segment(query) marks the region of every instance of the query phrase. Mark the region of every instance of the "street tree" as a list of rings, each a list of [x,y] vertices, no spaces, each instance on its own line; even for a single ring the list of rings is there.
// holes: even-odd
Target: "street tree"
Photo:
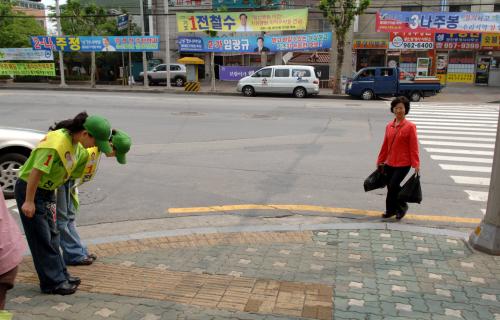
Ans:
[[[330,79],[333,71],[335,72],[335,75],[333,83],[333,93],[341,93],[341,75],[344,58],[346,42],[349,31],[356,16],[360,15],[367,9],[370,4],[370,0],[320,0],[319,8],[323,11],[323,15],[328,19],[332,26],[332,30],[335,34],[335,43],[333,47],[337,50],[337,58],[334,62],[333,50],[330,51]]]
[[[211,87],[211,91],[215,91],[216,90],[215,83],[215,54],[212,50],[212,52],[210,52],[210,61],[211,59],[210,65],[210,69]],[[205,31],[205,33],[210,37],[217,37],[218,33],[217,31],[209,30]],[[215,11],[218,12],[227,12],[228,10],[226,6],[222,6]]]
[[[31,47],[30,37],[33,36],[45,35],[46,33],[45,29],[33,18],[21,12],[16,12],[13,8],[13,3],[10,1],[0,1],[0,20],[0,48],[12,48]]]

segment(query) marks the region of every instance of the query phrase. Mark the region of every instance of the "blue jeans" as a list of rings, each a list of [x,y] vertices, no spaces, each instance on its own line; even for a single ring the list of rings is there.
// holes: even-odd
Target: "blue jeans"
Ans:
[[[26,217],[22,212],[22,206],[25,201],[27,183],[18,178],[15,188],[15,196],[26,238],[32,255],[33,261],[40,283],[40,287],[43,292],[49,292],[68,279],[69,275],[59,249],[59,233],[56,226],[55,219],[55,192],[49,191],[38,188],[35,195],[35,215],[31,218]]]
[[[76,229],[75,220],[77,210],[71,198],[70,190],[75,184],[75,180],[69,180],[57,190],[57,204],[56,208],[57,216],[57,225],[60,235],[60,246],[62,250],[64,262],[69,265],[79,262],[88,257],[88,251],[86,247],[82,242]]]

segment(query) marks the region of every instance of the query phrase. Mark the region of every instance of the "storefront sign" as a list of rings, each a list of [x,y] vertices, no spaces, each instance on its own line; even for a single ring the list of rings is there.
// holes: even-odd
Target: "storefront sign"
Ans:
[[[390,35],[389,49],[412,50],[428,50],[434,48],[434,37],[433,33],[429,32],[392,32]]]
[[[211,38],[207,37],[178,37],[178,46],[180,51],[185,52],[249,52],[259,53],[264,52],[297,51],[312,51],[331,48],[332,37],[329,31],[324,33],[319,33],[278,36],[269,36],[259,37],[255,36],[243,37],[215,37]]]
[[[24,60],[33,61],[53,61],[53,52],[50,50],[34,50],[31,48],[0,48],[0,61]]]
[[[435,33],[435,42],[436,49],[479,49],[481,44],[481,33]]]
[[[226,12],[222,13],[218,12],[209,13],[205,12],[181,13],[176,13],[178,32],[201,32],[210,30],[215,31],[240,32],[275,31],[298,30],[305,30],[307,25],[308,9],[303,9],[268,11],[232,12]]]
[[[0,63],[0,75],[7,75],[30,76],[55,76],[55,63]]]
[[[111,36],[107,37],[97,36],[82,36],[78,37],[72,36],[59,37],[35,36],[31,38],[32,46],[34,50],[49,50],[71,52],[140,52],[145,51],[149,52],[154,51],[159,51],[159,44],[160,40],[159,36]]]
[[[482,49],[491,50],[500,50],[500,33],[484,33],[483,35],[482,33],[482,38],[481,45]]]
[[[168,0],[169,10],[193,10],[208,9],[212,9],[212,0]],[[215,3],[216,0],[214,0]]]
[[[441,84],[446,84],[446,80],[448,65],[448,53],[439,53],[438,55],[437,53],[436,73],[438,78],[439,78]]]
[[[256,71],[260,69],[262,67],[257,67],[235,66],[221,66],[219,69],[219,79],[225,81],[237,81],[243,78],[252,74]]]
[[[474,81],[474,74],[470,73],[448,73],[447,77],[447,81],[449,82],[468,83],[473,83]]]
[[[353,49],[387,49],[388,47],[388,41],[384,39],[356,39],[354,40],[353,41]]]
[[[500,31],[500,12],[410,12],[388,11],[383,10],[376,13],[376,32],[416,31],[425,32],[496,32]]]

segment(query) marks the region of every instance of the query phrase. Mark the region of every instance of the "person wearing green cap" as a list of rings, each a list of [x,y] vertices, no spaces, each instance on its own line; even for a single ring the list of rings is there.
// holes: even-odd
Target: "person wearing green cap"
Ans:
[[[89,252],[87,248],[83,243],[77,231],[75,222],[76,214],[79,208],[78,193],[77,187],[84,183],[89,181],[95,176],[100,159],[101,151],[96,147],[86,149],[80,145],[78,152],[83,154],[80,157],[72,178],[59,188],[57,192],[57,225],[60,235],[60,246],[62,250],[64,262],[68,265],[91,265],[98,257],[94,254]],[[131,139],[125,132],[118,130],[112,130],[112,135],[110,141],[113,151],[105,155],[109,157],[114,156],[120,164],[126,164],[125,154],[130,150],[131,144]]]
[[[55,124],[33,151],[25,163],[20,169],[15,188],[15,196],[23,227],[40,283],[40,288],[43,293],[65,295],[74,293],[81,282],[79,278],[70,276],[59,250],[59,235],[56,225],[56,213],[55,190],[66,182],[72,175],[79,160],[76,152],[80,144],[87,148],[97,146],[104,152],[112,152],[108,141],[111,134],[111,126],[106,119],[95,115],[89,116],[85,111],[75,117]]]

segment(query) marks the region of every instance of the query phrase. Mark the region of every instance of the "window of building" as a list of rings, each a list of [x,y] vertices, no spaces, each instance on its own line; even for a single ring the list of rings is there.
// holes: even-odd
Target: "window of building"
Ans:
[[[500,2],[499,4],[495,4],[494,7],[494,12],[500,12]]]
[[[291,70],[287,69],[275,69],[275,77],[289,77],[290,72],[289,71]]]
[[[449,12],[471,12],[471,5],[449,5]]]
[[[422,12],[422,5],[407,5],[405,6],[401,6],[401,11],[412,12]]]

